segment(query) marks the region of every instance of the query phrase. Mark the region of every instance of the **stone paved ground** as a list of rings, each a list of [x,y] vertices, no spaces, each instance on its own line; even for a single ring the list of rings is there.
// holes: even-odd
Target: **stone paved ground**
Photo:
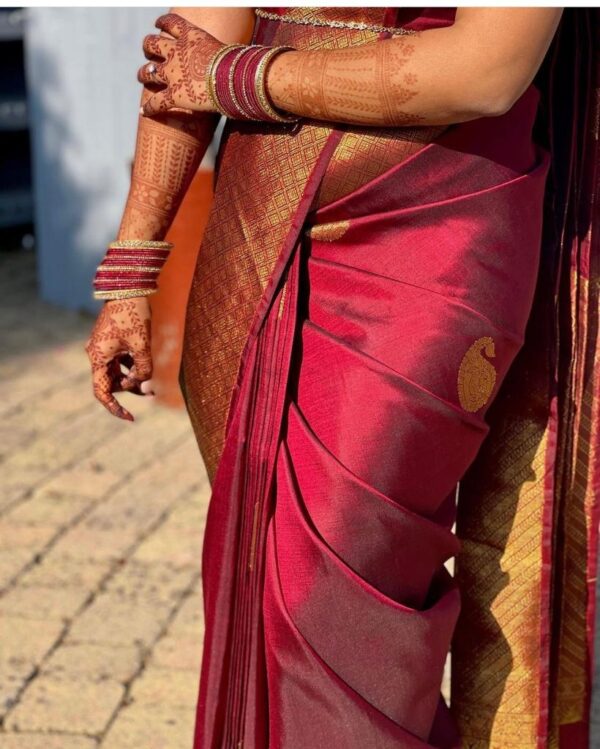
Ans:
[[[0,254],[0,379],[2,386],[0,421],[0,748],[16,749],[190,749],[203,628],[199,582],[201,538],[209,490],[186,413],[167,409],[131,395],[122,397],[137,419],[133,424],[111,418],[91,396],[88,365],[83,346],[93,320],[40,303],[35,296],[33,255]]]
[[[209,489],[187,418],[183,411],[168,410],[133,396],[122,396],[137,418],[134,425],[111,418],[91,397],[88,367],[83,346],[93,320],[40,303],[36,297],[33,255],[0,253],[0,472],[0,749],[190,749],[203,627],[199,579],[201,538]],[[594,749],[600,749],[600,701],[596,700]]]

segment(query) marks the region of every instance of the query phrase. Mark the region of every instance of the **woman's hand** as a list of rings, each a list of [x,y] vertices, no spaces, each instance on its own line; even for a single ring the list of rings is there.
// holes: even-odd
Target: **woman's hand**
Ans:
[[[143,45],[145,56],[151,61],[140,68],[138,72],[138,80],[156,92],[144,103],[142,110],[144,115],[152,115],[176,108],[202,112],[216,112],[206,89],[206,74],[209,61],[212,57],[224,44],[207,32],[178,15],[171,13],[158,18],[155,25],[171,37],[154,34],[145,37]]]
[[[85,347],[92,366],[93,391],[96,398],[116,417],[133,421],[133,415],[118,403],[113,393],[123,391],[129,391],[139,395],[153,395],[148,381],[152,374],[151,337],[151,312],[149,303],[146,297],[136,297],[130,299],[106,301],[98,317]],[[126,372],[122,371],[121,366],[125,366]]]

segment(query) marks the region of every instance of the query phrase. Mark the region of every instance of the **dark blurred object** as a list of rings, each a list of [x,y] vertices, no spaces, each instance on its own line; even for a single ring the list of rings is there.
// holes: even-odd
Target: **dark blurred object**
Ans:
[[[23,42],[26,10],[22,8],[1,8],[0,13],[0,58],[2,62],[0,77],[0,249],[13,249],[20,246],[24,249],[32,249],[33,196],[31,182],[30,143]]]

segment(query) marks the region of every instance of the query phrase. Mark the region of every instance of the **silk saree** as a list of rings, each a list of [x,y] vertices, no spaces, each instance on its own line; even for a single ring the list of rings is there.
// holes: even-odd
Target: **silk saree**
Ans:
[[[295,126],[226,121],[215,169],[215,195],[197,262],[187,309],[180,384],[212,486],[202,556],[205,631],[194,749],[309,749],[317,746],[421,749],[586,747],[589,726],[598,516],[598,240],[597,236],[598,44],[594,10],[565,10],[556,36],[536,79],[507,113],[443,127],[370,128],[307,120]],[[338,48],[453,23],[455,8],[258,8],[253,43]],[[439,692],[448,652],[452,658],[450,706]]]

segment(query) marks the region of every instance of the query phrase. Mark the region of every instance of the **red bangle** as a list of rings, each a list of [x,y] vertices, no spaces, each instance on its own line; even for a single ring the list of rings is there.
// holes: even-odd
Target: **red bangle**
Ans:
[[[98,299],[120,299],[151,294],[157,290],[157,278],[169,254],[172,244],[168,242],[149,241],[145,243],[138,240],[124,240],[110,245],[101,263],[97,268],[93,281],[94,297]]]
[[[269,98],[266,86],[266,71],[271,60],[280,52],[295,49],[289,46],[237,45],[222,48],[214,55],[208,66],[207,81],[207,90],[213,101],[214,108],[226,116],[234,119],[255,120],[284,123],[297,123],[300,117],[278,111]]]

